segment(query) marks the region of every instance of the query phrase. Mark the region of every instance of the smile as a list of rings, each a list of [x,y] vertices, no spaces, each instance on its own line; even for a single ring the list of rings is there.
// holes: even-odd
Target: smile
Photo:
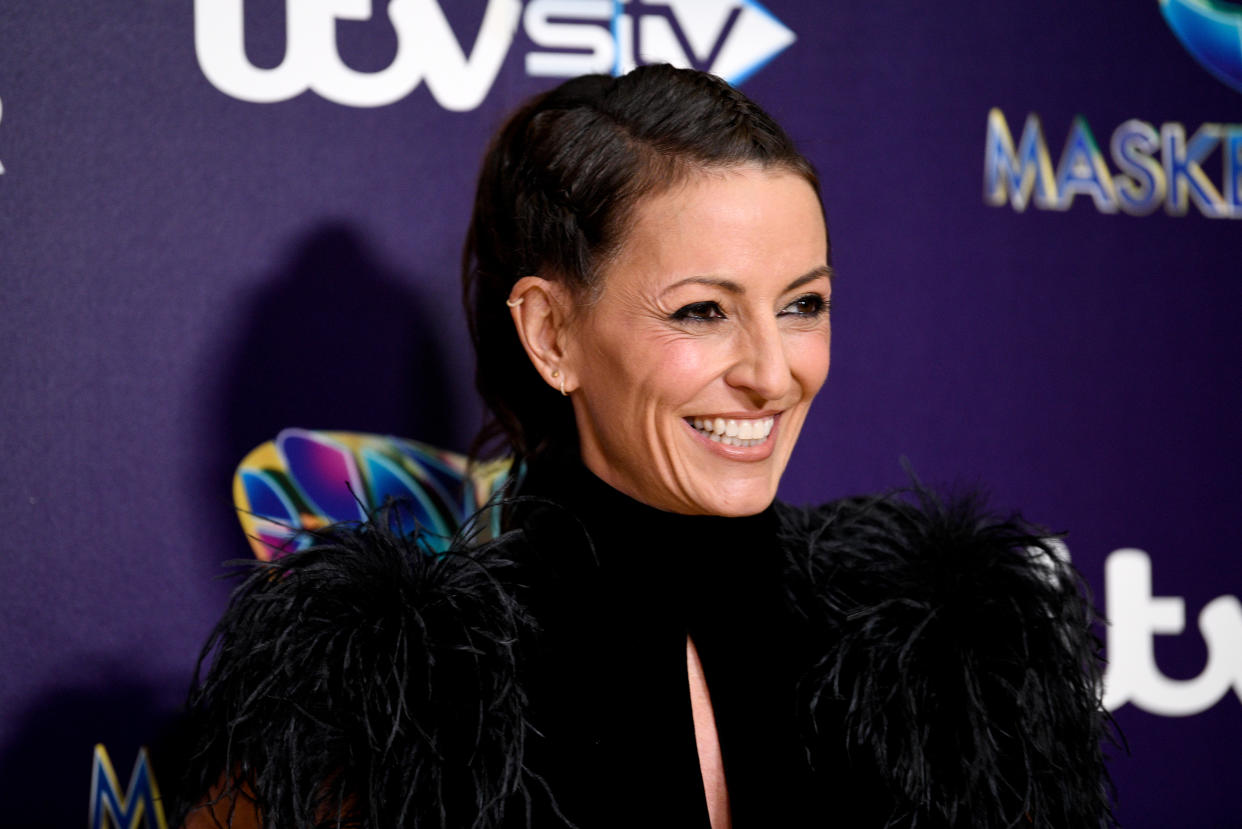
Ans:
[[[769,417],[754,419],[732,419],[704,417],[695,417],[685,419],[694,429],[713,441],[736,447],[750,447],[757,446],[765,442],[773,429],[775,418]]]

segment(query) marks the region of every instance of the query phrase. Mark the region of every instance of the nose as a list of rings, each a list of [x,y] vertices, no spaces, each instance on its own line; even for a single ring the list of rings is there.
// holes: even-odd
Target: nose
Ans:
[[[736,339],[732,365],[725,377],[727,383],[731,386],[748,392],[763,401],[773,401],[785,397],[793,380],[785,342],[776,320],[770,319],[756,322],[743,328]]]

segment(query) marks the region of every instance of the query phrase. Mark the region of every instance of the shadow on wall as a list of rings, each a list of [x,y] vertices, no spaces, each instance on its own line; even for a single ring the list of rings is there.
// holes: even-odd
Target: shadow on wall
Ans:
[[[116,663],[77,671],[90,676],[77,686],[59,688],[40,695],[29,709],[20,713],[20,727],[0,755],[0,779],[7,794],[2,824],[9,829],[57,829],[87,825],[94,745],[102,742],[111,757],[123,797],[139,747],[150,749],[151,763],[162,791],[177,783],[174,779],[165,780],[161,770],[178,768],[183,750],[175,708],[189,680],[174,689],[158,687],[133,676],[133,666]],[[76,667],[66,666],[61,675],[73,675]]]
[[[210,433],[204,436],[198,485],[206,506],[219,503],[221,519],[204,523],[224,527],[214,563],[247,552],[231,507],[231,477],[236,464],[250,450],[290,426],[394,434],[452,448],[462,427],[447,403],[451,398],[441,344],[453,334],[438,324],[418,297],[416,276],[394,272],[379,262],[356,229],[340,223],[323,226],[301,240],[286,263],[254,280],[255,288],[243,298],[236,318],[221,320],[222,335],[206,363],[212,373],[202,389],[202,405],[215,416],[205,420]]]

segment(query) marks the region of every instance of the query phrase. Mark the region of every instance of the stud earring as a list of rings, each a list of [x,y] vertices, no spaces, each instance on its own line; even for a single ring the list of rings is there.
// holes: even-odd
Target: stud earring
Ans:
[[[560,378],[559,389],[562,396],[567,396],[567,392],[565,390],[565,383],[564,378],[560,376],[559,370],[554,370],[551,375],[554,378]]]

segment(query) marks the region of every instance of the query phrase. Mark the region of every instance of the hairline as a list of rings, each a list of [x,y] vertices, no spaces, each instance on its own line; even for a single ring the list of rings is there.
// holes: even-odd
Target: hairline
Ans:
[[[674,154],[647,148],[647,152],[659,153],[668,157],[670,175],[661,180],[650,171],[643,179],[657,178],[656,183],[644,189],[645,181],[636,186],[638,191],[626,206],[626,215],[617,229],[615,242],[606,250],[600,251],[592,263],[590,272],[583,275],[583,284],[575,284],[575,279],[556,278],[567,287],[575,301],[575,307],[586,307],[596,304],[603,290],[606,270],[614,263],[631,236],[638,218],[639,206],[644,202],[685,186],[697,176],[711,176],[722,177],[749,167],[766,172],[783,171],[804,181],[812,189],[826,225],[826,214],[814,170],[809,167],[805,170],[792,160],[739,158],[720,161],[678,157]],[[827,266],[831,278],[831,262]]]

